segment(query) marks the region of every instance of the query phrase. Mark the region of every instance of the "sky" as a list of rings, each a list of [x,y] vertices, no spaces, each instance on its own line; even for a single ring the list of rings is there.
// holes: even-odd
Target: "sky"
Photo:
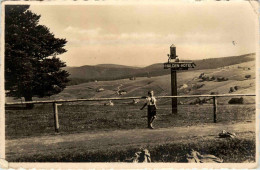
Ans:
[[[195,60],[198,59],[222,57],[251,53],[256,51],[257,16],[252,7],[248,2],[237,2],[185,3],[139,4],[135,3],[131,4],[113,5],[100,4],[98,5],[31,5],[30,10],[33,12],[41,15],[40,22],[50,28],[57,38],[66,38],[68,42],[65,48],[69,51],[59,56],[69,66],[95,65],[98,64],[116,64],[134,66],[145,66],[157,63],[162,63],[167,61],[170,45],[175,44],[180,60],[185,59]]]

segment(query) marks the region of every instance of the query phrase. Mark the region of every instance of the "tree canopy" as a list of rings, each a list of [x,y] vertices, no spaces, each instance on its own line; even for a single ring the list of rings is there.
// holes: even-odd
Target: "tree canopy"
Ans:
[[[61,69],[67,65],[63,62],[56,56],[67,51],[64,47],[67,42],[66,39],[55,38],[55,35],[45,26],[39,24],[40,15],[35,14],[29,10],[29,5],[6,5],[5,8],[5,87],[7,96],[19,97],[24,97],[26,101],[31,101],[34,96],[40,97],[49,96],[59,93],[65,88],[68,81],[69,72]]]

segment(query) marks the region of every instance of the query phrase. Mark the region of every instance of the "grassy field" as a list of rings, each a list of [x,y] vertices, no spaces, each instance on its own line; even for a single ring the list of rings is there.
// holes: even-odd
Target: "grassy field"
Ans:
[[[138,110],[142,106],[142,102],[136,105],[124,104],[119,104],[115,103],[115,106],[92,105],[66,104],[59,106],[59,113],[60,133],[65,134],[75,133],[87,131],[109,130],[132,129],[143,129],[147,127],[146,110]],[[31,110],[6,110],[6,138],[11,139],[38,136],[54,134],[54,118],[52,105],[48,104],[43,105],[35,105],[35,108]],[[213,110],[212,105],[180,105],[178,115],[171,115],[171,105],[160,105],[159,102],[158,117],[154,123],[154,127],[161,128],[186,126],[206,124],[213,122]],[[253,121],[255,120],[255,105],[218,105],[217,122],[220,123],[231,123]]]
[[[178,106],[178,115],[171,114],[171,99],[158,99],[158,108],[157,118],[154,123],[156,129],[151,132],[147,127],[146,109],[138,110],[143,105],[143,101],[134,105],[129,101],[115,101],[113,106],[104,106],[104,102],[88,102],[66,103],[59,107],[59,115],[60,131],[57,135],[54,131],[54,121],[53,108],[51,104],[44,104],[36,105],[32,110],[26,110],[22,108],[6,108],[6,121],[7,161],[36,162],[56,161],[73,162],[113,162],[124,161],[142,148],[147,148],[151,153],[153,162],[185,162],[185,155],[191,147],[202,153],[212,154],[221,158],[226,162],[232,162],[255,161],[255,97],[244,97],[244,104],[238,105],[228,105],[229,98],[218,98],[217,123],[213,123],[213,110],[212,101],[202,105],[189,105],[194,99],[177,100],[185,104]],[[208,94],[212,93],[225,94],[229,93],[230,87],[239,86],[238,90],[232,93],[246,94],[255,92],[255,61],[215,69],[199,70],[178,73],[178,95]],[[156,96],[170,95],[170,75],[149,78],[145,77],[139,77],[135,80],[124,79],[111,81],[90,82],[68,87],[62,92],[49,98],[34,98],[34,100],[67,99],[110,97],[122,97],[117,94],[118,89],[127,91],[126,96],[146,96],[148,90],[154,90]],[[238,137],[234,139],[220,139],[215,136],[224,129],[228,129],[237,133]],[[228,81],[202,81],[197,77],[204,72],[206,76],[225,77]],[[103,92],[96,92],[97,88],[105,88]],[[6,102],[17,101],[7,97]],[[247,80],[244,75],[252,75]],[[134,143],[137,137],[140,144]],[[107,135],[106,141],[103,139]]]

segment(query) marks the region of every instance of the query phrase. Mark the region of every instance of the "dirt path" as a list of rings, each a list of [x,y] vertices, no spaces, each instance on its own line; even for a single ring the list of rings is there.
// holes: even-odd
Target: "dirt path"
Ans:
[[[35,137],[19,139],[9,140],[6,141],[6,156],[10,158],[19,156],[20,155],[31,155],[49,152],[64,152],[71,149],[78,150],[82,149],[90,151],[103,150],[116,147],[117,148],[132,146],[136,146],[153,145],[171,142],[187,142],[190,140],[195,140],[199,138],[213,138],[217,137],[217,134],[224,130],[237,133],[239,137],[247,137],[248,133],[251,133],[251,138],[254,131],[255,133],[255,125],[253,121],[249,123],[240,123],[224,125],[225,124],[211,124],[196,126],[186,127],[182,127],[162,128],[150,130],[151,129],[140,129],[126,130],[110,131],[88,132],[76,134],[62,135],[51,136]]]

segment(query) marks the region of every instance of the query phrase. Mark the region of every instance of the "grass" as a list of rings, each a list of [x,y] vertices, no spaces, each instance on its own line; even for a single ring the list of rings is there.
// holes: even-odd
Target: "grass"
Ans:
[[[122,104],[117,103],[112,107],[100,105],[83,105],[82,103],[74,104],[64,104],[58,108],[59,112],[60,133],[63,134],[77,133],[87,131],[109,130],[132,129],[141,129],[146,128],[147,124],[146,114],[147,110],[138,110],[143,104],[133,105]],[[48,104],[43,105],[35,105],[35,108],[31,110],[6,110],[6,139],[13,139],[46,135],[50,135],[54,134],[54,118],[52,105]],[[179,111],[177,115],[171,115],[171,105],[164,105],[159,102],[158,117],[154,122],[154,126],[160,128],[197,125],[211,123],[213,122],[213,110],[212,105],[206,105],[202,106],[198,105],[181,105],[178,107]],[[217,122],[222,123],[230,123],[250,121],[255,120],[255,105],[218,105]]]
[[[45,145],[38,142],[30,143],[24,148],[18,148],[21,138],[25,138],[25,144],[30,137],[35,137],[46,136],[55,135],[54,128],[54,118],[52,105],[46,104],[44,105],[35,105],[35,108],[31,110],[6,110],[6,140],[17,139],[12,148],[8,147],[7,160],[11,162],[91,162],[123,162],[133,156],[136,151],[140,151],[140,145],[151,152],[151,157],[153,162],[185,162],[185,156],[191,148],[205,154],[212,154],[221,158],[226,162],[232,162],[255,161],[255,141],[254,132],[250,131],[246,132],[246,136],[250,134],[248,138],[244,137],[229,139],[212,138],[212,136],[191,138],[193,136],[185,136],[186,138],[181,141],[165,141],[161,139],[155,144],[147,142],[139,145],[132,143],[126,146],[117,145],[108,148],[100,147],[99,143],[92,144],[98,146],[98,150],[90,150],[85,144],[84,140],[77,143],[65,141],[57,144]],[[66,103],[59,107],[60,135],[89,132],[93,133],[101,131],[106,131],[136,129],[143,129],[147,127],[146,110],[140,111],[141,103],[136,105],[122,104],[127,101],[115,102],[115,106],[111,107],[102,105],[102,103],[81,102],[77,103]],[[47,98],[33,100],[65,99],[99,97],[109,97],[118,96],[116,92],[119,86],[121,90],[127,90],[126,96],[142,96],[146,95],[148,90],[153,89],[157,96],[170,94],[170,75],[148,78],[138,78],[134,81],[127,79],[123,80],[91,82],[69,87],[59,94]],[[228,93],[229,89],[237,85],[242,87],[237,93],[255,93],[255,81],[254,76],[249,80],[244,80],[243,75],[251,73],[254,75],[254,69],[247,71],[240,69],[239,70],[235,64],[234,68],[230,68],[226,69],[196,70],[189,72],[182,72],[178,73],[178,85],[187,84],[189,88],[202,83],[206,85],[199,89],[193,89],[189,92],[182,91],[178,90],[178,95],[191,94],[210,94],[212,91],[222,93]],[[182,127],[213,124],[213,109],[212,105],[178,105],[178,115],[171,115],[170,100],[158,100],[158,117],[154,123],[155,128]],[[229,98],[219,98],[218,103],[217,122],[223,125],[241,122],[254,122],[256,109],[254,104],[247,104],[255,102],[255,98],[246,97],[248,101],[243,105],[220,105],[220,103],[228,103]],[[198,77],[202,72],[211,76],[223,76],[228,77],[230,81],[222,82],[199,82]],[[98,87],[106,88],[104,92],[95,92]],[[249,64],[254,62],[239,64],[250,68]],[[159,136],[153,136],[156,141]]]
[[[254,162],[255,160],[255,140],[251,139],[241,139],[237,138],[233,139],[226,139],[217,138],[213,139],[201,139],[188,141],[181,143],[173,143],[161,144],[156,146],[152,146],[146,145],[141,148],[132,146],[124,149],[110,149],[99,151],[89,151],[84,149],[80,149],[75,152],[63,151],[65,152],[55,152],[55,151],[42,154],[41,153],[33,155],[28,156],[24,155],[14,158],[14,157],[8,159],[9,161],[20,162],[124,162],[134,156],[134,153],[141,150],[142,148],[146,148],[150,151],[152,162],[186,162],[186,155],[190,149],[194,149],[202,154],[212,154],[224,160],[224,163],[237,163],[245,161]]]
[[[136,145],[132,142],[130,145],[117,147],[100,148],[93,150],[89,150],[88,146],[85,146],[83,140],[81,143],[69,142],[41,146],[37,141],[33,147],[27,146],[35,152],[27,153],[19,150],[27,148],[11,148],[7,155],[8,162],[123,162],[133,156],[136,151],[140,151],[140,147],[146,148],[150,151],[153,162],[186,162],[185,156],[191,148],[203,154],[212,154],[223,159],[226,162],[232,162],[255,161],[255,141],[254,132],[240,132],[245,134],[236,134],[240,137],[233,139],[225,139],[209,137],[187,137],[180,141],[170,140],[163,140],[156,144],[150,143],[144,143]],[[142,106],[142,102],[136,105],[117,103],[112,107],[100,105],[96,103],[89,103],[83,102],[81,103],[69,103],[59,106],[60,135],[64,135],[84,132],[88,131],[92,133],[100,131],[107,131],[127,129],[143,129],[147,127],[146,110],[138,110]],[[38,137],[48,135],[55,135],[54,130],[54,119],[52,105],[48,104],[37,105],[31,110],[6,110],[6,139],[18,139],[30,137]],[[171,114],[171,106],[163,103],[166,101],[159,101],[158,117],[153,125],[158,128],[179,127],[197,125],[206,125],[213,124],[213,110],[212,105],[178,105],[179,113],[176,115]],[[255,121],[255,105],[218,105],[217,123],[226,124],[251,121]],[[12,152],[18,149],[17,155]],[[80,145],[75,147],[74,145]]]

